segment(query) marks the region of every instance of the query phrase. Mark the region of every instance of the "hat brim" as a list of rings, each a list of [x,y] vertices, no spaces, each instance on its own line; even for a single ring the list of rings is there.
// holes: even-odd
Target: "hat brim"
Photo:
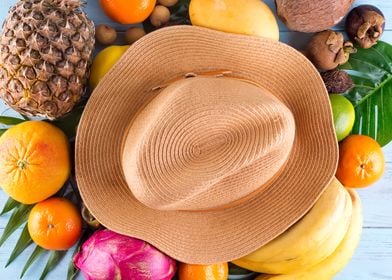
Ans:
[[[102,225],[116,232],[145,240],[175,259],[188,263],[204,264],[223,262],[239,258],[257,249],[282,233],[303,216],[313,205],[334,176],[338,160],[338,148],[333,125],[332,114],[328,96],[322,80],[313,65],[299,52],[285,44],[267,39],[224,33],[191,26],[177,26],[159,30],[146,36],[131,46],[121,59],[95,89],[84,111],[78,130],[76,144],[76,175],[82,198],[90,211]],[[296,124],[296,135],[293,149],[287,163],[281,173],[271,184],[245,203],[225,209],[209,212],[159,211],[146,207],[135,199],[125,181],[121,165],[121,154],[126,130],[139,111],[159,93],[150,89],[189,72],[200,72],[220,69],[231,70],[233,74],[256,82],[280,99],[292,111]]]

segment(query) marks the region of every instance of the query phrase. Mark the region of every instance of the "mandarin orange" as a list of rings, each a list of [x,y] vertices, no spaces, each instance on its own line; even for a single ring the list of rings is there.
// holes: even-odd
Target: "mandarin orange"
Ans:
[[[63,185],[69,177],[71,169],[70,151],[67,137],[60,129],[44,121],[26,121],[7,130],[0,138],[0,185],[9,196],[18,201],[25,204],[32,204],[43,200],[55,194]]]
[[[339,146],[339,162],[336,176],[341,183],[346,187],[357,188],[365,187],[370,185],[377,181],[383,175],[385,162],[383,152],[379,144],[375,140],[370,137],[362,135],[351,135],[341,142]]]
[[[30,212],[28,219],[28,231],[33,241],[38,245],[48,250],[66,250],[73,246],[78,240],[81,234],[82,226],[82,219],[78,210],[74,204],[65,198],[51,198],[35,205]]]
[[[226,280],[228,277],[228,263],[223,263],[208,265],[197,265],[181,263],[178,268],[178,272],[179,280]]]
[[[109,17],[113,20],[118,22],[122,24],[131,24],[140,23],[147,19],[152,12],[156,4],[156,0],[100,0],[99,2],[102,8],[108,17]]]

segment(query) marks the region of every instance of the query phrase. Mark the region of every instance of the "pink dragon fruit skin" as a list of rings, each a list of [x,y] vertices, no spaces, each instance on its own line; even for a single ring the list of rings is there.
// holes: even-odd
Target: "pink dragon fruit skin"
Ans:
[[[175,261],[144,241],[118,234],[109,230],[105,229],[97,231],[82,245],[81,249],[74,257],[74,265],[79,268],[87,280],[170,280],[175,275],[176,269],[176,263]]]

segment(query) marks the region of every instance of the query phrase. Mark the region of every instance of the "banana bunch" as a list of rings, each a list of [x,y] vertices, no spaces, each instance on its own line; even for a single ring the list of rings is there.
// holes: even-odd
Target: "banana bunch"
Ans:
[[[346,190],[335,178],[310,211],[299,221],[288,230],[277,238],[253,253],[233,262],[239,266],[250,270],[268,274],[261,275],[257,280],[272,279],[292,280],[309,279],[330,279],[346,265],[354,253],[360,238],[362,227],[362,221],[361,202],[356,192],[350,189]]]

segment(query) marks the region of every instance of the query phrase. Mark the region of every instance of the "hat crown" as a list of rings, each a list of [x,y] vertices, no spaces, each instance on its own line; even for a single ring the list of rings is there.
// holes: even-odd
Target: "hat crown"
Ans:
[[[148,207],[163,210],[188,210],[192,211],[222,208],[243,200],[259,190],[278,174],[289,156],[295,135],[295,125],[292,113],[282,102],[265,90],[249,82],[232,78],[195,77],[174,82],[165,88],[139,113],[129,129],[125,139],[122,157],[123,172],[128,185],[136,198]]]

